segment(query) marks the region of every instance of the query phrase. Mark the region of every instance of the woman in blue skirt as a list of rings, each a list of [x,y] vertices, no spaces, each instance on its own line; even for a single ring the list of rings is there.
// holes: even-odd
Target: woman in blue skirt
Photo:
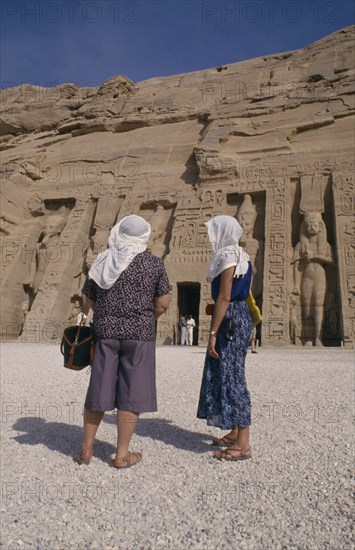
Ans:
[[[233,461],[251,458],[251,452],[249,442],[249,427],[251,423],[251,410],[250,397],[245,378],[245,361],[251,332],[253,327],[250,313],[245,300],[249,296],[252,274],[252,266],[248,255],[238,244],[243,231],[236,219],[230,216],[220,215],[209,220],[206,225],[213,252],[209,266],[207,279],[211,284],[212,298],[215,302],[213,312],[198,407],[197,418],[206,419],[208,425],[230,431],[221,438],[212,440],[214,445],[226,447],[226,449],[214,452],[213,457],[220,460]]]

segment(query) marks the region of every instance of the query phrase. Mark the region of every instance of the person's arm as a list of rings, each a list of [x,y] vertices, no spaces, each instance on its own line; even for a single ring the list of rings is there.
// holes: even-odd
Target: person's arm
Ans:
[[[94,312],[95,310],[95,306],[96,302],[93,300],[84,295],[83,296],[83,305],[82,312],[86,315],[88,315],[90,309],[92,309]]]
[[[86,315],[88,315],[90,309],[95,310],[96,300],[97,296],[96,291],[96,284],[93,280],[87,279],[82,289],[83,303],[82,312]]]
[[[169,307],[170,302],[171,298],[170,294],[167,294],[162,296],[154,298],[154,313],[155,319],[158,319],[162,314],[166,312]]]
[[[216,359],[218,355],[215,348],[216,342],[216,334],[224,317],[230,302],[234,271],[235,271],[235,267],[233,266],[222,272],[221,277],[219,294],[214,306],[210,332],[207,349],[209,354],[212,357]],[[211,334],[212,331],[215,334]]]
[[[166,312],[169,306],[171,299],[170,293],[172,289],[172,287],[169,281],[167,273],[163,262],[159,259],[160,265],[158,275],[158,279],[156,285],[154,303],[154,316],[157,320],[162,314]]]

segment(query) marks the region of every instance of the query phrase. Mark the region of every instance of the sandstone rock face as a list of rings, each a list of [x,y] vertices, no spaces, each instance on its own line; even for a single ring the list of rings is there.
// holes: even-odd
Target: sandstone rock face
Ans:
[[[2,91],[0,126],[2,154],[1,219],[2,245],[1,282],[3,339],[20,337],[24,341],[57,341],[65,325],[71,324],[82,303],[81,288],[95,255],[106,247],[109,230],[119,218],[131,213],[139,214],[153,224],[151,252],[164,259],[173,287],[171,310],[158,322],[158,343],[177,343],[179,314],[191,313],[196,322],[194,343],[206,342],[210,319],[205,314],[205,305],[211,301],[206,276],[210,250],[203,222],[220,213],[236,216],[244,229],[243,242],[254,263],[253,291],[264,317],[257,336],[262,345],[354,345],[355,311],[353,190],[354,104],[353,27],[349,27],[298,51],[269,56],[213,69],[134,83],[122,76],[111,78],[97,88],[80,88],[71,83],[47,89],[26,85]]]

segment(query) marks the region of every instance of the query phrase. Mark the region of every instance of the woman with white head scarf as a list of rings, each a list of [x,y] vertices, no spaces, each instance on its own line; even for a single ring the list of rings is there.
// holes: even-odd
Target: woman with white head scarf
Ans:
[[[113,464],[116,468],[125,468],[138,463],[143,458],[140,452],[129,452],[128,448],[140,413],[145,412],[153,412],[157,411],[155,372],[155,323],[157,318],[168,309],[171,288],[163,262],[159,259],[146,251],[151,231],[150,224],[139,216],[131,215],[124,218],[112,228],[108,241],[108,249],[97,256],[89,272],[88,278],[82,290],[87,306],[94,310],[93,324],[94,348],[94,357],[89,385],[84,408],[84,431],[81,451],[75,456],[75,460],[81,464],[89,464],[92,454],[96,433],[105,411],[117,409],[117,445],[116,454]]]
[[[109,289],[119,277],[122,272],[128,267],[136,255],[146,250],[151,231],[150,224],[140,217],[135,215],[131,215],[124,218],[112,228],[108,241],[108,249],[97,256],[89,272],[89,278],[94,280],[102,289]]]
[[[250,397],[245,378],[245,362],[252,326],[252,320],[245,300],[249,295],[252,273],[252,267],[248,254],[238,245],[243,231],[237,220],[230,216],[220,215],[209,220],[206,225],[213,252],[208,269],[207,281],[211,283],[212,298],[215,302],[213,312],[200,394],[197,417],[206,420],[208,425],[230,430],[224,437],[212,440],[214,445],[228,447],[224,450],[213,453],[213,457],[222,460],[231,461],[247,459],[251,457],[249,442],[249,427],[251,423],[251,412]]]

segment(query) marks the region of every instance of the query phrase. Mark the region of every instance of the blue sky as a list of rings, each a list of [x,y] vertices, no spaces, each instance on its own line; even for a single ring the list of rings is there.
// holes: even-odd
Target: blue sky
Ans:
[[[350,0],[208,0],[1,0],[1,88],[28,83],[45,86],[51,86],[66,82],[73,82],[81,86],[99,85],[106,79],[119,74],[127,76],[136,82],[149,78],[198,70],[270,54],[301,48],[339,29],[354,23],[354,2]]]

